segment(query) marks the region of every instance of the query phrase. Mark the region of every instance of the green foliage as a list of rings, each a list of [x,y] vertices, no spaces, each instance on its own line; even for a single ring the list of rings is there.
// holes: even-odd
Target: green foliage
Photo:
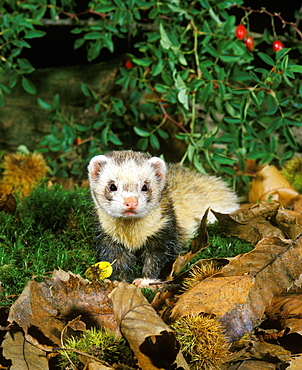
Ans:
[[[236,18],[230,12],[231,7],[241,8],[242,22],[246,24],[252,11],[240,7],[244,1],[207,0],[164,2],[137,0],[126,1],[116,0],[93,0],[88,3],[87,8],[77,14],[71,2],[33,0],[29,3],[21,1],[16,4],[12,11],[5,10],[6,15],[1,19],[2,27],[10,28],[0,37],[7,38],[3,46],[8,64],[2,58],[2,72],[12,69],[21,77],[24,90],[34,94],[34,88],[24,74],[33,71],[27,61],[20,62],[13,39],[22,43],[17,48],[27,47],[26,38],[43,36],[35,28],[46,14],[48,9],[53,20],[63,15],[73,19],[75,26],[72,31],[77,37],[74,48],[86,46],[88,62],[95,60],[105,48],[113,52],[121,42],[131,41],[126,63],[120,67],[114,96],[103,97],[86,84],[82,84],[82,91],[87,100],[87,107],[93,107],[95,117],[81,125],[76,123],[76,118],[62,115],[56,96],[52,104],[38,99],[39,105],[50,112],[54,125],[51,133],[44,138],[41,144],[45,151],[59,154],[51,165],[55,172],[66,176],[70,173],[67,163],[77,154],[75,173],[80,175],[89,158],[99,150],[104,151],[116,146],[159,151],[163,142],[169,140],[169,124],[177,125],[179,131],[176,138],[185,142],[187,149],[181,162],[188,161],[201,172],[211,171],[234,176],[237,170],[244,171],[246,159],[258,160],[263,163],[274,162],[281,164],[301,148],[296,139],[293,130],[301,126],[302,86],[300,82],[302,69],[299,63],[302,47],[294,28],[284,38],[290,47],[274,53],[272,43],[276,35],[272,35],[270,29],[275,20],[274,14],[263,35],[257,35],[254,52],[247,49],[243,41],[235,38]],[[93,16],[93,22],[84,22],[87,14]],[[80,147],[75,141],[78,137],[82,139]],[[9,87],[2,87],[4,91],[14,85],[14,79]],[[254,31],[252,23],[247,33]],[[57,121],[61,122],[61,129],[56,126]]]
[[[28,281],[32,276],[41,276],[52,270],[59,268],[70,270],[75,273],[83,273],[87,267],[95,262],[94,231],[92,208],[92,203],[88,194],[87,190],[67,191],[60,188],[47,189],[43,187],[35,190],[18,208],[16,214],[10,215],[0,211],[0,280],[6,296],[19,295]]]

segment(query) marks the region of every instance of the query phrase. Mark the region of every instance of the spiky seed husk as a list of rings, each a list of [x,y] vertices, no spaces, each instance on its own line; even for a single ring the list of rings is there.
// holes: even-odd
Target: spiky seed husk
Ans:
[[[47,171],[47,166],[45,161],[43,157],[40,153],[24,154],[20,153],[16,153],[12,154],[5,155],[2,166],[3,170],[3,183],[11,185],[13,187],[14,191],[19,193],[21,197],[28,195],[35,185],[41,181],[46,175]]]
[[[203,263],[201,266],[197,265],[193,266],[188,277],[184,279],[183,284],[184,291],[185,290],[189,290],[203,280],[216,274],[221,268],[214,265],[212,261],[208,263]]]
[[[172,325],[176,333],[176,335],[182,345],[182,352],[189,361],[192,370],[219,370],[229,354],[230,345],[227,340],[220,322],[215,318],[205,315],[200,315],[196,316],[190,315],[179,319]]]

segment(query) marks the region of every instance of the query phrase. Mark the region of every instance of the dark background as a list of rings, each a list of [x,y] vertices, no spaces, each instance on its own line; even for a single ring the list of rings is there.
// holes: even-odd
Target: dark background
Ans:
[[[59,26],[46,26],[47,35],[41,38],[30,40],[26,40],[32,45],[31,49],[23,48],[22,57],[27,58],[35,68],[44,68],[62,66],[67,66],[87,64],[86,51],[84,46],[77,50],[73,49],[74,40],[79,36],[70,33],[72,27],[68,26]],[[269,0],[265,1],[255,0],[246,0],[243,5],[254,10],[260,10],[263,8],[272,13],[281,13],[282,18],[288,22],[296,22],[295,13],[300,11],[300,17],[302,17],[302,0]],[[271,17],[263,13],[252,13],[249,17],[249,26],[251,32],[262,33],[266,27],[272,33],[271,22]],[[113,54],[106,50],[102,50],[100,57],[93,61],[95,63],[112,59],[117,56],[131,51],[131,44],[117,38],[115,50]],[[283,27],[282,22],[274,16],[276,33],[281,36],[290,31],[290,26]],[[245,14],[243,10],[234,7],[230,9],[229,13],[235,15],[238,23]],[[76,13],[86,10],[88,5],[86,1],[78,1],[78,5],[75,9]],[[298,24],[301,31],[302,25]]]

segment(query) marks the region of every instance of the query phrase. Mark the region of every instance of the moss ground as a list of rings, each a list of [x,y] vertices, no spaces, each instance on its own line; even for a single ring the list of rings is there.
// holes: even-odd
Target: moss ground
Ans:
[[[6,305],[12,302],[17,295],[21,293],[25,285],[32,276],[43,276],[52,270],[60,268],[77,273],[83,273],[87,267],[95,262],[93,214],[89,190],[68,191],[56,186],[51,189],[43,187],[36,188],[29,197],[25,198],[18,206],[15,214],[6,214],[0,211],[0,279],[2,286],[2,295],[0,305]]]

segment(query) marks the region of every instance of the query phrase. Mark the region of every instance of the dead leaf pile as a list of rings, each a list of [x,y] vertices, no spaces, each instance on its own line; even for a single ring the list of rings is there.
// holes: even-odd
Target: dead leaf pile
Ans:
[[[233,215],[224,214],[213,211],[225,235],[230,236],[235,236],[248,241],[254,245],[265,237],[270,237],[274,236],[279,238],[292,239],[296,238],[302,231],[302,225],[298,223],[297,217],[293,213],[280,209],[280,203],[275,201],[270,203],[262,203],[251,206],[251,207]]]

